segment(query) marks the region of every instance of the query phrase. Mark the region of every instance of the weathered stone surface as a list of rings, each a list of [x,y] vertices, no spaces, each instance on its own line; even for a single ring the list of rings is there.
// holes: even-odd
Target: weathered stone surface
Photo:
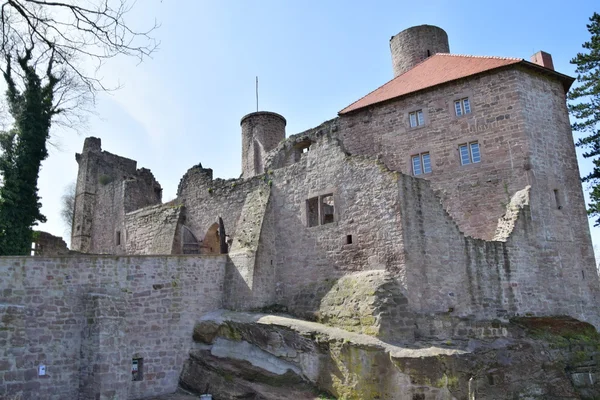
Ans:
[[[391,399],[410,400],[418,398],[426,400],[457,399],[570,399],[591,398],[600,394],[600,387],[595,384],[599,375],[594,371],[586,380],[581,370],[590,366],[589,361],[582,360],[578,348],[587,346],[586,354],[596,355],[599,350],[591,348],[600,344],[600,336],[591,325],[564,318],[531,319],[525,318],[505,327],[511,331],[509,337],[484,340],[472,339],[454,343],[450,340],[443,342],[417,342],[409,346],[398,346],[383,342],[373,337],[282,316],[221,311],[204,316],[198,324],[220,325],[219,334],[211,345],[203,344],[191,353],[181,378],[181,384],[187,389],[200,392],[209,381],[216,382],[211,391],[217,398],[232,399],[242,396],[264,399],[292,398],[277,391],[284,382],[289,392],[300,397],[307,385],[328,392],[340,399]]]
[[[34,239],[34,249],[32,255],[37,256],[43,256],[47,257],[58,256],[62,256],[71,254],[64,240],[60,237],[54,236],[46,232],[40,231],[35,231],[33,239]]]
[[[409,308],[407,298],[402,294],[401,287],[388,272],[380,270],[378,271],[367,271],[347,275],[339,279],[321,301],[318,320],[324,324],[344,329],[348,331],[366,334],[389,340],[404,342],[414,341],[415,317]]]
[[[154,395],[173,393],[176,389],[182,366],[193,343],[192,336],[194,322],[207,312],[221,307],[226,261],[224,256],[174,256],[152,257],[77,256],[73,257],[0,257],[0,368],[0,399],[10,395],[20,400],[111,399],[138,399]],[[142,358],[144,367],[143,381],[132,381],[131,367],[133,358]],[[38,378],[37,370],[40,365],[46,366],[46,375]]]

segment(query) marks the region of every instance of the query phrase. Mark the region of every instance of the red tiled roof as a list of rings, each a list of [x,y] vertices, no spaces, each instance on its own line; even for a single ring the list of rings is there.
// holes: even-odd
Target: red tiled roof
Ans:
[[[405,95],[414,92],[448,82],[480,73],[502,67],[523,62],[523,59],[515,58],[492,57],[459,55],[438,53],[428,58],[413,68],[402,74],[340,111],[339,114],[344,114],[368,106]]]

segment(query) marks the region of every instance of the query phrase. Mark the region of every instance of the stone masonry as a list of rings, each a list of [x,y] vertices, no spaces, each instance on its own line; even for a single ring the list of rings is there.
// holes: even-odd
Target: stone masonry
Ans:
[[[553,70],[550,54],[540,52],[530,62],[523,59],[451,55],[446,33],[438,27],[423,25],[405,30],[390,39],[394,79],[340,111],[335,118],[286,139],[284,117],[264,110],[242,117],[242,176],[238,179],[214,179],[212,170],[199,164],[189,169],[180,181],[175,200],[162,205],[160,184],[133,160],[103,151],[99,138],[87,138],[81,154],[76,155],[79,166],[71,249],[82,254],[61,257],[1,258],[1,341],[12,344],[0,351],[0,394],[36,398],[37,393],[51,393],[49,398],[135,399],[175,392],[180,375],[182,385],[199,392],[212,376],[222,394],[283,396],[281,389],[263,385],[265,377],[300,385],[294,394],[309,396],[319,387],[349,400],[358,393],[380,393],[386,399],[404,399],[473,398],[471,378],[464,376],[452,380],[443,369],[452,363],[459,371],[463,354],[472,353],[471,340],[497,340],[493,351],[512,345],[513,320],[560,317],[574,326],[600,327],[598,304],[600,291],[566,105],[566,93],[574,80]],[[346,388],[352,383],[367,385],[354,368],[366,342],[384,350],[392,342],[407,359],[425,352],[432,358],[412,372],[413,360],[394,369],[381,385],[369,383],[368,392]],[[574,373],[591,387],[597,364],[585,354]],[[308,359],[277,343],[298,328]],[[462,350],[425,351],[422,340],[467,342]],[[493,376],[470,376],[483,393],[512,395],[495,386]],[[268,311],[288,313],[284,328],[262,328]],[[193,325],[199,320],[215,337],[192,344]],[[377,367],[387,356],[375,349],[368,376],[384,376]],[[332,362],[339,374],[318,375],[314,367]],[[229,389],[227,375],[252,367]],[[568,382],[564,371],[552,364],[561,388]],[[242,313],[218,314],[215,320],[202,315],[223,308]],[[430,363],[436,367],[434,382],[420,370]],[[514,393],[525,393],[521,382],[509,383]],[[456,357],[449,364],[432,359],[440,355]],[[468,367],[476,372],[479,356],[474,353]],[[540,384],[544,395],[558,386]],[[40,365],[47,367],[47,375],[38,375]]]

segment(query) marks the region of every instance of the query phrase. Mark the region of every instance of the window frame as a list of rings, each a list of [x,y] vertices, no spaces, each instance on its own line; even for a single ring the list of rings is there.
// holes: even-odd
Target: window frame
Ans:
[[[472,113],[472,106],[470,96],[464,95],[456,99],[452,102],[452,106],[454,111],[454,117],[462,117],[468,115]],[[460,111],[460,114],[457,112]]]
[[[337,202],[335,192],[331,190],[330,191],[326,191],[321,194],[308,196],[305,201],[305,220],[307,228],[311,228],[335,223],[338,221],[338,217],[336,205]],[[333,203],[331,207],[333,208],[332,213],[325,213],[325,205],[324,200],[329,197],[331,197]],[[316,205],[316,215],[311,214],[312,205]],[[331,216],[331,220],[327,219],[326,216]]]
[[[408,118],[409,126],[412,130],[412,128],[417,128],[421,127],[425,125],[425,114],[423,110],[424,109],[419,109],[408,112]],[[415,124],[413,126],[413,116],[414,118],[414,122]]]
[[[430,174],[432,173],[431,159],[431,155],[429,151],[424,151],[411,155],[410,159],[412,176],[418,176]],[[424,159],[424,156],[427,156],[428,164],[429,166],[428,171],[426,171]],[[420,171],[418,174],[415,168],[415,161],[418,160],[419,164]]]
[[[460,165],[464,166],[481,163],[481,145],[478,140],[472,140],[458,144],[458,152]],[[473,145],[477,145],[477,156],[475,157],[473,153]],[[464,155],[468,158],[468,162],[464,163]],[[466,151],[466,155],[463,151],[463,147]],[[477,159],[475,162],[476,157]]]
[[[414,107],[408,108],[404,114],[406,121],[407,130],[413,130],[422,128],[427,125],[428,125],[429,121],[429,117],[428,113],[427,108],[422,106],[417,106],[419,107]],[[413,126],[411,123],[411,115],[414,115],[416,125]],[[421,123],[419,123],[419,115],[421,115]]]

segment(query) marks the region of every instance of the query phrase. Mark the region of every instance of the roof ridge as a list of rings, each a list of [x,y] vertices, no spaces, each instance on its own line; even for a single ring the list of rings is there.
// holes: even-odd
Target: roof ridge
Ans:
[[[465,54],[443,53],[437,53],[433,55],[447,56],[462,57],[474,58],[491,59],[509,60],[516,61],[520,61],[524,60],[523,58],[513,57],[491,56],[487,56],[473,55]]]

